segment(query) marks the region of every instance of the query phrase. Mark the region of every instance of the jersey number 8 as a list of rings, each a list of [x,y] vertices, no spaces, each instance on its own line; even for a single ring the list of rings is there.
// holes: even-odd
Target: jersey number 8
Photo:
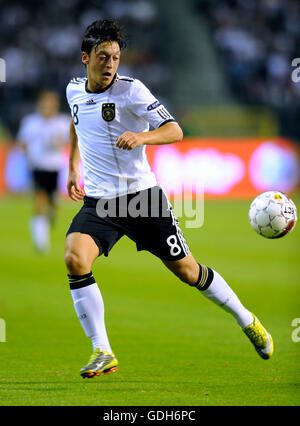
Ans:
[[[73,119],[74,125],[76,125],[79,123],[78,114],[77,116],[79,107],[77,104],[74,104],[73,107]]]

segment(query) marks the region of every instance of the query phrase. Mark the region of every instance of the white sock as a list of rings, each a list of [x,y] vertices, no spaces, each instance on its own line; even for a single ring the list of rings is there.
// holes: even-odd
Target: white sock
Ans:
[[[36,248],[40,251],[44,252],[48,250],[50,245],[50,233],[49,220],[48,216],[44,215],[36,215],[31,218],[30,223],[30,228],[32,240]]]
[[[92,341],[93,350],[97,349],[104,350],[112,354],[112,351],[108,340],[104,318],[104,306],[102,297],[97,283],[95,283],[76,289],[71,289],[71,293],[73,300],[75,310],[85,333]]]
[[[214,277],[212,281],[207,290],[201,291],[202,294],[207,298],[226,311],[232,314],[238,324],[243,328],[249,325],[253,322],[253,317],[252,313],[245,308],[240,301],[236,295],[223,278],[215,271],[213,271]]]

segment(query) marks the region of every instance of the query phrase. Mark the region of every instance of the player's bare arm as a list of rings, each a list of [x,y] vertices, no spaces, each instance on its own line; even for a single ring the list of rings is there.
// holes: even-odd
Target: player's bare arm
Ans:
[[[172,123],[167,123],[157,129],[146,132],[136,133],[128,131],[123,133],[117,140],[116,146],[122,149],[128,150],[132,150],[136,147],[143,145],[155,145],[168,144],[182,141],[183,133],[179,125],[174,122],[170,122]]]
[[[84,193],[80,187],[79,184],[80,177],[79,168],[80,155],[78,146],[78,142],[72,118],[70,125],[70,144],[69,167],[69,174],[67,182],[67,186],[68,194],[71,199],[75,201],[79,201],[83,199]]]

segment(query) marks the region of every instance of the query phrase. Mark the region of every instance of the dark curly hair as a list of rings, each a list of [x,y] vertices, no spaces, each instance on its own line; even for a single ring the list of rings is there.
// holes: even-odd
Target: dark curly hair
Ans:
[[[114,41],[118,42],[121,50],[126,47],[125,37],[123,33],[123,29],[116,20],[109,19],[103,20],[98,20],[89,25],[85,31],[83,40],[81,46],[81,51],[85,52],[89,54],[94,46],[98,46],[100,44],[105,41]]]

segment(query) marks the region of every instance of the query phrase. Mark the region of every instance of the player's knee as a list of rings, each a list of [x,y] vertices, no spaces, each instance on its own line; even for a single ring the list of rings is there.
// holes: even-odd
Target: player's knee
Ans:
[[[65,256],[64,260],[67,268],[70,274],[80,275],[81,274],[85,272],[83,272],[87,267],[86,262],[83,256],[78,253],[74,252],[70,250],[66,250]]]

